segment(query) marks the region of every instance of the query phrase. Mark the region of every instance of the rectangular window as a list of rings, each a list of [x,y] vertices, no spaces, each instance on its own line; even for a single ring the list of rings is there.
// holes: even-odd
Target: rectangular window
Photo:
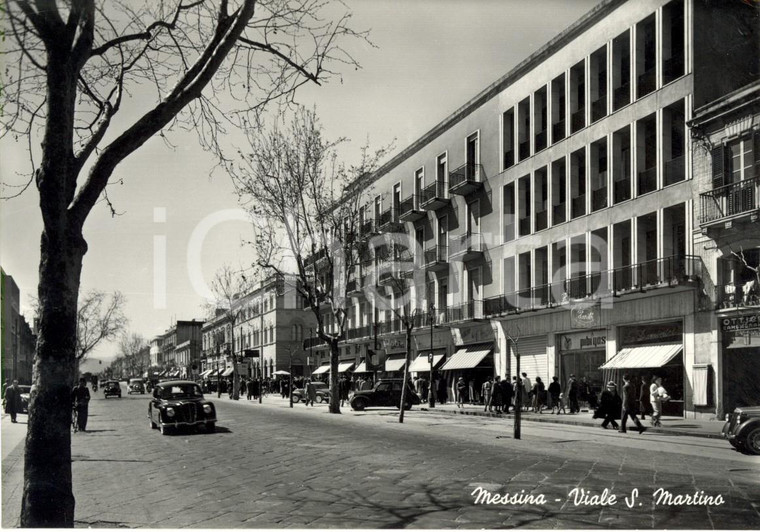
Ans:
[[[505,112],[502,117],[503,139],[503,168],[505,169],[509,168],[515,164],[514,141],[514,107]]]

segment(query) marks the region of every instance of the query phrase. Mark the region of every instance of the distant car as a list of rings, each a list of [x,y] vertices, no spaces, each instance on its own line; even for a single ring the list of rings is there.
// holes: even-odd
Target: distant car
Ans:
[[[166,435],[181,427],[203,427],[208,432],[214,432],[216,427],[216,411],[213,403],[204,399],[200,386],[196,382],[181,380],[160,382],[153,390],[153,398],[150,403],[148,413],[150,428],[159,428],[162,434]]]
[[[329,384],[318,381],[312,383],[316,390],[316,397],[315,401],[318,403],[329,402],[330,398]],[[301,388],[293,389],[293,403],[298,403],[301,401],[305,401],[306,393],[305,389]]]
[[[145,394],[145,387],[143,379],[135,379],[129,379],[128,390],[128,394],[136,393]]]
[[[111,396],[115,396],[121,398],[122,396],[121,387],[119,381],[111,380],[113,381],[108,381],[104,383],[103,389],[104,397],[107,398]]]
[[[21,408],[20,413],[28,413],[30,397],[31,385],[19,385],[20,394]]]
[[[362,411],[366,408],[371,407],[392,407],[399,408],[401,400],[401,395],[403,383],[403,379],[380,379],[372,390],[357,391],[350,401],[351,408],[358,411]],[[406,401],[404,405],[405,410],[411,409],[413,405],[419,405],[421,401],[418,395],[407,385]]]
[[[726,415],[726,422],[723,427],[722,432],[723,437],[727,439],[732,446],[741,452],[756,455],[760,455],[760,406],[754,406],[750,407],[737,407],[734,412]]]

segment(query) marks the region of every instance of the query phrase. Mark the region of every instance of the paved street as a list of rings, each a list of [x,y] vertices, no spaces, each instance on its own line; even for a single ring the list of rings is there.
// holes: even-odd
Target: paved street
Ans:
[[[595,428],[526,422],[520,442],[512,439],[511,420],[443,415],[412,409],[403,425],[397,424],[397,411],[378,410],[355,413],[346,408],[340,417],[328,414],[325,406],[288,408],[286,400],[268,397],[264,405],[218,399],[219,429],[216,434],[188,433],[165,437],[147,427],[147,395],[104,400],[98,392],[91,404],[90,433],[72,435],[77,526],[244,528],[405,528],[758,528],[760,524],[760,459],[737,454],[722,440],[648,433],[624,435]],[[23,425],[11,425],[7,417],[3,419],[3,528],[17,525],[24,445],[15,435]],[[724,504],[701,506],[654,504],[652,493],[661,487],[676,495],[691,495],[703,489],[705,496],[721,497]],[[479,488],[498,495],[544,495],[545,503],[536,500],[522,504],[476,504],[472,493]],[[576,504],[571,492],[576,487],[600,496],[605,488],[619,497],[615,505]],[[631,510],[623,500],[639,489]]]

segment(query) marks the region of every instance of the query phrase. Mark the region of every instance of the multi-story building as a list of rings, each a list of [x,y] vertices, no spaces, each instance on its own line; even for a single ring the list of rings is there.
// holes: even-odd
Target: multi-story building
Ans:
[[[606,0],[399,153],[376,173],[357,179],[348,192],[362,195],[361,224],[367,235],[405,232],[414,251],[414,267],[425,271],[424,285],[414,286],[418,324],[414,343],[416,351],[411,371],[427,372],[430,354],[440,374],[450,382],[463,375],[477,393],[481,380],[493,375],[509,377],[523,371],[548,383],[556,375],[564,385],[570,376],[585,377],[597,393],[609,379],[619,380],[625,371],[636,378],[660,375],[673,398],[665,413],[714,416],[720,410],[711,395],[716,382],[706,380],[700,336],[711,335],[712,291],[711,268],[705,268],[694,242],[696,189],[692,157],[695,149],[687,123],[694,118],[694,109],[757,77],[758,9],[740,0],[717,3],[706,0]],[[380,310],[364,279],[382,286],[382,278],[369,265],[357,273],[358,286],[348,286],[350,326],[341,358],[358,365],[376,345],[373,332],[379,329],[380,356],[373,367],[390,372],[403,368],[404,344],[400,321],[389,311]]]
[[[271,377],[275,371],[289,371],[291,366],[295,375],[302,375],[307,362],[303,347],[304,333],[316,322],[310,311],[304,309],[303,297],[298,293],[295,275],[272,275],[248,293],[240,295],[233,303],[234,325],[229,312],[219,310],[214,318],[208,322],[203,331],[203,349],[206,354],[205,377],[214,377],[222,367],[221,377],[232,375],[232,352],[237,356],[240,375]]]
[[[201,332],[204,322],[193,320],[188,321],[180,320],[163,334],[153,338],[151,342],[150,352],[151,366],[156,366],[164,368],[159,377],[182,378],[195,379],[201,371]]]
[[[22,383],[31,383],[33,359],[36,347],[36,338],[31,328],[20,311],[20,291],[12,276],[8,275],[0,267],[0,289],[2,296],[2,303],[0,307],[2,313],[0,341],[1,345],[3,382],[15,379]]]

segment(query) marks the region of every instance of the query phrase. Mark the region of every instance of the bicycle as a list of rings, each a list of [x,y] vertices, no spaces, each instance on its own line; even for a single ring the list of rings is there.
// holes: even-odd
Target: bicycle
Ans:
[[[78,412],[76,406],[74,406],[72,410],[72,428],[74,433],[78,432]]]

